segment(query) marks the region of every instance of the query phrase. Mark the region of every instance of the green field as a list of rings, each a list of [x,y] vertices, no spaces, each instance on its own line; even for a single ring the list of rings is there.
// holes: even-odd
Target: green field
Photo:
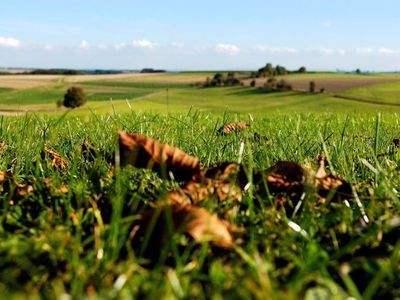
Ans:
[[[318,78],[328,85],[331,80],[333,87],[343,85],[347,88],[336,93],[343,96],[364,100],[363,102],[354,100],[335,98],[332,93],[320,94],[312,94],[297,91],[281,93],[265,93],[259,89],[248,87],[204,88],[194,87],[193,84],[204,81],[206,77],[211,77],[213,73],[197,73],[171,73],[151,75],[129,74],[102,77],[90,76],[68,76],[25,77],[20,75],[0,77],[0,102],[0,109],[6,110],[46,112],[59,112],[63,113],[63,109],[56,109],[56,102],[62,98],[67,88],[71,86],[82,87],[87,94],[89,102],[78,114],[85,114],[95,111],[99,113],[138,111],[146,112],[160,112],[173,111],[184,112],[192,108],[207,112],[218,112],[226,110],[234,112],[264,113],[275,112],[339,112],[366,111],[387,112],[400,111],[398,96],[400,92],[400,76],[395,74],[381,74],[363,75],[324,73],[288,75],[282,78],[289,81],[294,80],[302,82],[307,86],[309,80]],[[44,86],[25,88],[25,84],[36,80]],[[367,84],[377,80],[384,82],[377,84]],[[367,85],[359,86],[364,80]]]
[[[343,95],[362,98],[370,103],[336,98],[332,95],[295,92],[264,93],[257,88],[243,87],[197,88],[190,85],[201,80],[209,73],[173,73],[150,76],[90,77],[42,77],[43,87],[24,87],[24,77],[0,78],[0,110],[13,112],[30,111],[19,116],[0,116],[0,299],[223,299],[400,299],[400,173],[400,151],[396,139],[400,139],[399,106],[394,105],[400,86],[395,82],[365,86],[343,91]],[[159,174],[132,166],[122,168],[117,131],[121,130],[141,134],[178,148],[199,159],[203,169],[227,162],[241,163],[246,185],[241,188],[239,175],[215,182],[223,185],[211,187],[201,202],[190,204],[197,209],[202,208],[225,222],[233,236],[232,247],[218,247],[208,235],[200,240],[187,229],[191,222],[180,224],[181,217],[173,218],[172,206],[160,206],[159,199],[164,199],[172,191],[184,192],[183,183],[168,179],[162,166]],[[283,160],[300,164],[307,176],[301,180],[301,191],[285,187],[279,192],[272,189],[268,168]],[[347,182],[352,192],[339,194],[331,187],[326,195],[315,188],[318,155],[324,155],[328,162],[327,172],[342,183]],[[71,85],[83,87],[90,101],[82,108],[73,110],[57,109],[55,103]],[[246,130],[222,136],[217,129],[235,120],[250,124]],[[135,243],[137,229],[149,210],[154,212],[147,232]],[[45,151],[46,147],[59,154],[65,160],[65,169]],[[352,78],[342,74],[320,74],[321,78]],[[221,199],[218,190],[228,184],[228,198]],[[164,222],[160,230],[151,230],[157,223],[157,213]],[[81,147],[85,139],[93,146],[93,153]],[[376,103],[370,92],[374,90],[385,104]],[[260,173],[264,181],[256,181]],[[156,158],[161,154],[154,150]]]

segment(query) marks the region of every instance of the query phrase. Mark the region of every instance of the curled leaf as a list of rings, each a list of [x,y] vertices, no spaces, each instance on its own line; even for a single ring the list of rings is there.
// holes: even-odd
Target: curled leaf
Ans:
[[[336,201],[341,199],[352,198],[352,189],[350,184],[334,175],[326,171],[326,158],[320,155],[318,158],[319,168],[315,176],[315,185],[317,189],[317,192],[320,197],[319,204],[325,203],[327,199],[334,200]]]
[[[230,183],[235,183],[243,189],[248,182],[247,176],[246,172],[241,164],[230,162],[224,162],[215,166],[207,168],[203,170],[203,175],[205,178],[209,178],[220,181],[225,183],[229,182]]]
[[[215,197],[220,201],[227,201],[228,199],[240,202],[242,197],[242,190],[237,186],[233,184],[209,179],[205,179],[200,182],[192,181],[185,184],[181,186],[179,190],[169,192],[163,200],[164,201],[171,204],[197,204],[207,199],[210,199]]]
[[[168,176],[171,172],[173,176],[177,181],[187,181],[192,179],[196,175],[200,173],[200,164],[198,159],[189,155],[180,149],[161,143],[143,135],[137,134],[131,134],[121,131],[120,130],[119,135],[120,156],[121,166],[130,165],[140,168],[149,168],[163,176]]]
[[[60,169],[63,170],[67,168],[67,161],[59,154],[53,151],[46,146],[44,150],[45,154],[51,159],[52,165],[52,166]]]
[[[233,248],[233,239],[230,228],[230,225],[205,209],[189,205],[166,205],[149,209],[142,214],[139,222],[134,226],[130,236],[132,240],[132,246],[142,254],[149,257],[157,257],[161,251],[167,240],[171,239],[171,235],[175,233],[188,234],[196,243],[208,242],[215,247],[219,248],[228,249]]]
[[[10,198],[17,199],[21,199],[33,193],[34,189],[32,185],[27,185],[19,183],[16,181],[14,175],[10,172],[0,172],[0,184],[2,188],[2,190],[1,194],[8,196]]]
[[[217,130],[219,134],[227,135],[231,134],[235,132],[242,131],[250,127],[251,126],[247,123],[242,121],[237,121],[239,122],[234,122],[226,124]]]
[[[295,162],[287,161],[279,161],[268,169],[260,172],[255,172],[254,176],[254,182],[257,188],[257,193],[261,196],[265,195],[265,194],[274,196],[276,206],[285,208],[287,214],[291,214],[293,211],[297,203],[300,199],[304,189],[305,176],[303,168]]]
[[[200,242],[209,242],[217,247],[224,248],[232,248],[233,244],[233,239],[229,228],[229,224],[223,220],[219,219],[217,215],[211,213],[204,208],[200,208],[191,206],[186,206],[185,211],[186,215],[182,223],[179,227],[177,231],[188,233],[195,241]]]

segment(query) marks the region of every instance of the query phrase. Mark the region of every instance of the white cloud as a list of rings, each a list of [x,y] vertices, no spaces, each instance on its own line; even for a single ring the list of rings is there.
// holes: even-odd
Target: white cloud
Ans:
[[[98,47],[98,49],[103,50],[107,50],[108,48],[109,47],[105,44],[99,44]]]
[[[0,37],[0,47],[13,48],[19,48],[21,47],[21,43],[18,39],[10,37]]]
[[[82,40],[80,44],[79,45],[79,49],[87,49],[91,46],[90,45],[86,40]]]
[[[274,54],[296,54],[300,51],[299,50],[295,48],[285,47],[272,47],[258,46],[254,48],[260,52]]]
[[[336,53],[336,49],[328,48],[321,48],[317,51],[321,54],[326,55],[334,55]]]
[[[53,45],[49,44],[45,44],[43,47],[43,50],[48,51],[53,51],[55,47]]]
[[[341,55],[343,56],[347,54],[347,50],[346,50],[342,48],[337,49],[331,48],[321,48],[317,50],[318,53],[322,55]]]
[[[240,53],[240,48],[235,45],[231,44],[224,44],[220,43],[215,46],[215,51],[218,53],[223,53],[231,55],[236,55]]]
[[[126,43],[121,42],[121,43],[114,44],[114,49],[119,50],[120,50],[126,47],[127,46]]]
[[[180,42],[172,42],[171,41],[170,46],[177,48],[182,48],[186,45],[184,43]]]
[[[382,47],[382,48],[379,49],[378,52],[383,55],[400,55],[400,50],[396,50]]]
[[[132,43],[133,47],[140,48],[149,49],[153,49],[159,46],[158,45],[158,44],[151,42],[147,40],[133,40]]]
[[[370,48],[356,48],[355,52],[358,54],[365,55],[371,54],[374,53],[374,49]]]

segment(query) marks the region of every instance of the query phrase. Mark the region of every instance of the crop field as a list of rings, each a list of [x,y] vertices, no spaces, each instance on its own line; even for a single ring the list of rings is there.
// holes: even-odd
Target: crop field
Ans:
[[[0,299],[178,299],[400,299],[400,173],[400,134],[399,107],[400,76],[380,74],[362,77],[357,75],[333,74],[289,75],[287,80],[325,80],[336,86],[334,91],[321,94],[296,91],[270,93],[248,86],[205,88],[194,87],[193,83],[202,81],[213,73],[169,73],[165,74],[121,74],[115,75],[41,76],[13,75],[0,76],[0,155]],[[55,107],[69,86],[82,87],[89,97],[85,107],[72,110]]]
[[[63,98],[64,94],[68,87],[75,86],[82,87],[87,94],[89,100],[86,106],[73,113],[83,115],[93,112],[103,113],[139,111],[146,112],[165,112],[170,111],[185,112],[192,108],[207,112],[219,112],[225,110],[235,112],[249,112],[257,114],[292,111],[296,112],[336,112],[368,111],[385,112],[400,111],[397,101],[400,94],[400,76],[396,74],[380,74],[362,75],[329,73],[288,75],[283,78],[293,85],[295,91],[289,92],[268,94],[259,89],[246,86],[250,82],[244,80],[245,86],[237,87],[227,87],[215,89],[194,87],[195,83],[203,82],[208,77],[212,77],[214,73],[200,72],[149,74],[85,75],[70,76],[52,75],[10,75],[0,76],[0,110],[5,114],[23,114],[28,111],[62,114],[66,110],[56,107],[56,102]],[[315,81],[317,90],[325,87],[325,93],[310,94],[306,92],[310,81]],[[266,79],[258,79],[258,85],[263,85]],[[343,95],[346,99],[334,97]],[[357,101],[360,97],[362,101]]]

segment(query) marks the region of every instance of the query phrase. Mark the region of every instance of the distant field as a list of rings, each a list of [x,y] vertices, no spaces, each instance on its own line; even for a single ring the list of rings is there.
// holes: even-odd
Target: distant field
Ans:
[[[361,86],[363,87],[352,88],[344,91],[340,94],[345,96],[352,97],[356,97],[376,102],[380,102],[392,104],[400,104],[400,81],[395,82],[391,82],[371,85]]]
[[[340,74],[330,73],[306,74],[296,74],[282,77],[293,85],[296,91],[280,93],[265,93],[258,89],[247,86],[239,87],[207,88],[194,87],[193,83],[205,81],[206,77],[212,77],[214,73],[206,72],[183,72],[179,73],[145,74],[87,75],[68,76],[54,75],[10,75],[0,76],[0,110],[8,114],[29,111],[52,113],[57,112],[62,113],[65,109],[56,107],[56,102],[62,98],[67,88],[71,86],[78,86],[83,88],[88,96],[88,103],[73,113],[86,114],[91,111],[106,113],[115,111],[122,112],[136,111],[169,112],[175,111],[184,112],[192,108],[210,112],[219,112],[227,110],[234,112],[258,113],[281,112],[291,111],[297,112],[376,111],[400,111],[400,107],[391,104],[397,104],[400,87],[400,75],[375,74],[371,75]],[[312,94],[301,92],[307,90],[310,81],[315,81],[317,90],[325,87],[325,94]],[[365,99],[365,103],[357,101],[332,97],[339,94],[346,97]],[[266,79],[258,79],[257,83],[260,87],[265,83]],[[246,85],[250,83],[249,79],[245,81]]]
[[[315,81],[317,91],[322,88],[329,93],[337,93],[348,89],[382,83],[400,82],[400,76],[392,75],[372,75],[334,74],[323,73],[319,74],[292,75],[281,77],[280,78],[284,79],[292,85],[293,89],[303,91],[308,91],[310,82]],[[256,80],[256,85],[262,88],[269,78],[260,78]],[[250,85],[251,80],[246,80],[246,85]]]

